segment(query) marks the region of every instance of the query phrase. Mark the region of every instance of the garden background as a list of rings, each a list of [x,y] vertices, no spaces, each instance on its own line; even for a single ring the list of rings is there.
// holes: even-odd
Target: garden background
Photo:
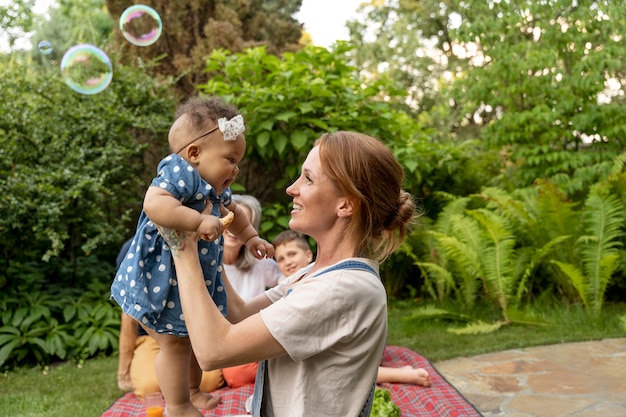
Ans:
[[[268,239],[287,227],[290,200],[284,192],[316,138],[326,131],[357,130],[382,139],[406,168],[405,186],[420,204],[422,217],[400,250],[381,266],[391,306],[405,313],[403,318],[390,311],[390,341],[412,347],[432,360],[520,345],[626,334],[626,64],[624,46],[626,3],[595,0],[584,5],[563,0],[521,1],[364,1],[358,19],[348,23],[351,38],[327,48],[315,47],[294,16],[302,2],[289,0],[147,1],[162,17],[164,31],[155,45],[141,47],[128,43],[120,33],[118,18],[132,2],[120,0],[59,0],[46,17],[32,12],[33,1],[19,0],[0,7],[0,24],[13,48],[18,37],[30,32],[33,49],[0,53],[0,321],[0,365],[6,379],[12,370],[69,361],[83,365],[87,359],[115,357],[121,310],[108,298],[116,254],[135,227],[145,189],[167,147],[167,134],[176,105],[190,95],[218,95],[240,108],[246,120],[247,152],[234,191],[253,194],[262,201],[264,218],[260,233]],[[113,80],[103,92],[91,95],[77,94],[65,84],[58,67],[67,48],[85,42],[105,50],[113,65]],[[528,328],[566,328],[567,332],[547,330],[553,338],[524,336]],[[54,50],[43,55],[36,46],[47,39]],[[398,324],[404,321],[426,323],[420,330]],[[464,350],[470,334],[483,340]],[[565,318],[577,317],[573,327],[562,327]]]

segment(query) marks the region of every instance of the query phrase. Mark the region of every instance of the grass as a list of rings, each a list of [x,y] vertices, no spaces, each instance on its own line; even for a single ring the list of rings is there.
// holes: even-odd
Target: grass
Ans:
[[[51,416],[94,417],[98,416],[123,393],[117,388],[117,357],[103,357],[85,361],[84,363],[66,362],[46,367],[24,368],[9,372],[5,372],[0,383],[0,412],[1,416],[26,417],[47,417]]]
[[[549,305],[516,313],[516,319],[529,324],[520,324],[515,322],[489,334],[478,334],[458,335],[451,333],[448,329],[463,327],[466,323],[447,319],[439,319],[423,320],[412,318],[412,310],[425,304],[405,301],[390,302],[388,314],[389,318],[388,343],[409,347],[434,362],[459,357],[526,347],[579,341],[596,340],[605,338],[626,337],[626,325],[620,320],[620,316],[626,316],[626,304],[606,304],[600,316],[592,320],[580,306]],[[475,318],[491,324],[500,318],[486,307],[478,307],[470,314]],[[448,309],[454,312],[454,305]]]
[[[389,323],[388,344],[407,346],[435,362],[457,357],[531,346],[618,337],[626,337],[626,330],[619,317],[626,316],[626,304],[606,304],[601,316],[591,321],[582,309],[577,307],[543,306],[541,315],[535,309],[518,313],[527,320],[547,322],[543,325],[513,324],[486,335],[454,335],[446,329],[461,325],[451,320],[419,320],[411,318],[413,310],[425,304],[407,301],[392,301],[389,307]],[[93,417],[98,416],[123,393],[116,387],[117,356],[91,359],[83,363],[67,362],[47,367],[24,368],[5,373],[0,383],[0,414],[15,417],[42,417],[52,416]],[[487,308],[476,308],[472,315],[484,321],[495,321],[497,316]]]

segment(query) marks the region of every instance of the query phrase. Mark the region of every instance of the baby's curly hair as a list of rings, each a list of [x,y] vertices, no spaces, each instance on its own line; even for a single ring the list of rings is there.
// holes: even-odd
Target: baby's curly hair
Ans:
[[[175,120],[186,114],[189,121],[188,126],[190,134],[199,134],[206,129],[214,128],[217,124],[217,120],[224,117],[228,120],[239,114],[239,110],[234,106],[223,101],[219,98],[214,96],[204,97],[194,96],[189,99],[178,107],[175,113]]]
[[[236,107],[221,100],[220,98],[212,96],[208,97],[200,97],[194,96],[179,106],[175,113],[175,119],[168,135],[168,141],[171,153],[178,153],[195,141],[208,135],[218,128],[218,120],[222,118],[229,120],[238,115],[239,111]]]

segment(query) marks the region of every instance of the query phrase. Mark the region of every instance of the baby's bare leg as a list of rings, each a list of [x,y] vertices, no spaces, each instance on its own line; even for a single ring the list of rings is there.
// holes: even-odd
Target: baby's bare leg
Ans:
[[[189,374],[190,394],[191,402],[196,408],[203,409],[213,409],[221,403],[221,396],[213,396],[200,390],[200,385],[202,378],[202,370],[198,364],[192,349],[189,365]]]
[[[188,338],[178,337],[170,335],[157,334],[155,331],[148,332],[153,336],[159,345],[160,350],[155,363],[158,382],[166,403],[166,415],[169,417],[202,417],[202,413],[190,402],[189,379],[189,363],[191,355],[191,346]]]

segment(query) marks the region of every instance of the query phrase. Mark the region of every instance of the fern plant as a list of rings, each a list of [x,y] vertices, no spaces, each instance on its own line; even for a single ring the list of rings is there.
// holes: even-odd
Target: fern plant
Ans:
[[[570,280],[587,310],[593,315],[597,315],[601,312],[607,286],[613,274],[617,271],[619,264],[619,249],[625,236],[624,228],[626,219],[626,211],[620,199],[614,194],[605,194],[600,192],[598,188],[593,188],[586,200],[582,212],[582,221],[584,233],[576,242],[577,251],[580,255],[580,261],[576,264],[553,261]]]
[[[488,299],[495,303],[506,319],[506,313],[513,291],[515,280],[513,273],[513,254],[515,240],[509,229],[505,218],[494,212],[484,209],[465,210],[464,215],[454,214],[445,219],[450,226],[450,234],[432,231],[437,247],[442,253],[446,263],[420,262],[416,263],[428,277],[434,275],[437,281],[443,280],[449,285],[454,286],[454,291],[458,298],[465,306],[470,307],[474,305],[480,287]]]
[[[559,226],[549,234],[543,234],[537,229],[543,225],[539,201],[541,193],[536,191],[515,195],[496,188],[489,188],[474,196],[450,200],[430,232],[434,242],[433,249],[439,256],[416,262],[432,288],[448,288],[462,306],[470,308],[475,304],[479,296],[483,296],[501,312],[504,324],[510,321],[510,311],[519,307],[523,296],[529,291],[529,281],[538,267],[571,237],[561,233]],[[471,204],[478,207],[469,209]]]

